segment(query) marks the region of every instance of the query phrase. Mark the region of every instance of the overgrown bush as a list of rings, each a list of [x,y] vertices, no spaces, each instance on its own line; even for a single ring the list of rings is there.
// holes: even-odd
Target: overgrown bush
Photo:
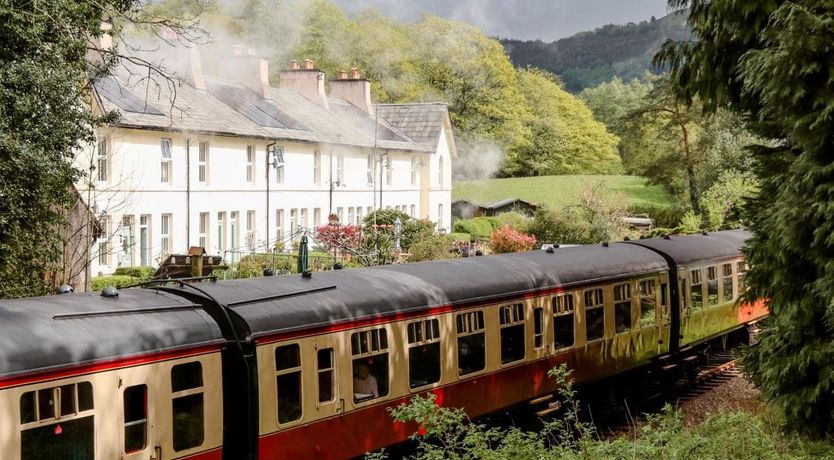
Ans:
[[[447,235],[453,240],[451,241],[462,242],[470,242],[472,241],[472,237],[470,234],[466,233],[459,233],[453,232]]]
[[[741,224],[740,209],[744,198],[754,194],[758,186],[756,180],[748,174],[725,170],[711,187],[702,194],[700,201],[709,229],[717,230],[726,226],[735,227]]]
[[[94,277],[91,281],[91,291],[100,291],[109,286],[120,288],[139,283],[146,280],[142,278],[123,275],[112,275],[108,276]]]
[[[408,262],[416,262],[453,258],[457,256],[449,250],[454,242],[450,235],[429,234],[412,243],[409,252]]]
[[[524,233],[528,233],[528,226],[531,219],[530,217],[522,213],[514,211],[501,213],[496,216],[502,227],[508,225],[515,230]]]
[[[119,267],[115,270],[114,275],[131,277],[143,279],[150,279],[155,271],[153,268],[144,266],[139,266],[135,267]]]
[[[687,210],[686,208],[679,206],[669,206],[639,205],[632,205],[627,208],[627,214],[633,216],[640,216],[645,215],[654,220],[655,227],[671,228],[676,227],[683,217]]]
[[[515,230],[508,225],[504,225],[503,227],[494,231],[490,238],[490,247],[493,253],[507,253],[529,251],[536,245],[536,237],[519,232]]]
[[[453,227],[453,232],[458,233],[466,233],[476,240],[484,241],[489,239],[493,231],[501,227],[502,225],[499,219],[494,217],[475,217],[470,219],[460,219],[456,221]]]
[[[565,365],[548,372],[557,379],[562,410],[559,416],[544,421],[541,431],[526,431],[517,427],[491,427],[470,420],[462,409],[438,407],[435,395],[430,393],[425,397],[416,396],[408,403],[388,410],[395,422],[416,424],[419,429],[410,437],[416,444],[416,452],[406,458],[413,460],[481,460],[529,459],[534,460],[715,459],[766,459],[781,460],[834,458],[834,447],[828,442],[815,442],[796,436],[787,436],[780,431],[778,426],[764,417],[742,412],[723,412],[711,415],[705,422],[693,428],[686,428],[681,412],[667,405],[660,414],[648,416],[648,420],[637,428],[635,437],[621,437],[611,440],[600,440],[593,425],[580,419],[580,405]],[[365,456],[369,460],[385,460],[388,455],[383,451]]]
[[[701,228],[702,222],[701,217],[696,214],[692,211],[688,211],[682,218],[678,227],[679,227],[680,233],[690,233],[697,232]]]

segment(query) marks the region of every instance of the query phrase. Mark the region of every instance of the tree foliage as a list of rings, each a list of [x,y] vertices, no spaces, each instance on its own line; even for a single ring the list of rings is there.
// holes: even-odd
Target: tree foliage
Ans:
[[[834,149],[834,97],[834,76],[830,64],[834,59],[834,27],[834,4],[820,0],[721,1],[675,0],[669,4],[690,7],[689,18],[696,40],[686,43],[668,43],[658,57],[659,63],[671,65],[673,78],[684,97],[697,97],[710,109],[726,108],[749,118],[754,132],[763,138],[777,140],[771,144],[760,144],[754,149],[755,171],[761,190],[745,207],[754,235],[744,252],[751,266],[746,276],[750,296],[767,299],[771,314],[763,328],[758,346],[748,350],[744,357],[744,366],[765,397],[781,409],[791,427],[818,434],[834,433],[834,273],[830,262],[834,259],[834,214],[831,197],[834,193],[834,168],[831,153]]]

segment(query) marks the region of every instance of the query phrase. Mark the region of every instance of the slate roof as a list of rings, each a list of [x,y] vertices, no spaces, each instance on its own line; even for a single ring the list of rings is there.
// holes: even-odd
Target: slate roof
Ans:
[[[431,153],[436,151],[437,139],[432,143],[428,141],[433,131],[439,138],[440,130],[420,132],[420,141],[416,140],[382,114],[378,117],[371,117],[343,99],[327,98],[330,109],[324,108],[292,90],[271,87],[272,100],[268,100],[236,82],[210,77],[205,78],[207,90],[199,90],[182,82],[171,84],[122,75],[96,82],[95,89],[104,111],[116,110],[122,115],[116,125],[126,128],[131,128],[194,133],[347,145],[367,148],[376,146],[382,149],[403,150]],[[426,106],[435,106],[431,112],[446,111],[445,104],[404,104],[402,111],[425,112]]]
[[[407,136],[430,151],[436,151],[441,132],[448,118],[448,111],[445,103],[414,103],[410,104],[380,104],[376,106],[379,116],[398,128]]]

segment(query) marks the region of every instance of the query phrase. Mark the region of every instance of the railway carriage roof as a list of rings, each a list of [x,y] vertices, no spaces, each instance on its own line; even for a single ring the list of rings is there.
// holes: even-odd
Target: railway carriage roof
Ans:
[[[702,261],[738,256],[745,241],[752,235],[748,232],[743,230],[731,230],[697,235],[673,235],[668,239],[658,238],[635,241],[631,243],[663,252],[669,256],[679,265],[693,264]]]
[[[315,272],[310,280],[294,275],[219,282],[203,288],[220,301],[226,303],[247,322],[255,337],[342,322],[370,319],[436,307],[497,300],[502,297],[545,289],[573,286],[620,277],[624,275],[664,270],[668,267],[660,255],[633,245],[614,243],[606,247],[599,245],[559,248],[552,254],[542,251],[468,258],[337,271]]]
[[[82,293],[0,301],[0,378],[7,378],[23,372],[45,371],[66,366],[131,357],[136,355],[180,348],[207,345],[217,342],[222,336],[219,329],[206,313],[199,308],[188,308],[191,303],[178,296],[142,289],[123,289],[118,298],[106,298],[94,293]]]

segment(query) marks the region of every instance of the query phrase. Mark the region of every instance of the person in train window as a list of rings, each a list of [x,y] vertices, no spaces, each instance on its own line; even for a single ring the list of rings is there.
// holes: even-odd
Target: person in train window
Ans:
[[[356,370],[354,380],[354,393],[357,400],[374,397],[375,398],[379,397],[379,392],[377,380],[373,375],[371,375],[369,366],[364,363],[360,363],[356,366]]]

